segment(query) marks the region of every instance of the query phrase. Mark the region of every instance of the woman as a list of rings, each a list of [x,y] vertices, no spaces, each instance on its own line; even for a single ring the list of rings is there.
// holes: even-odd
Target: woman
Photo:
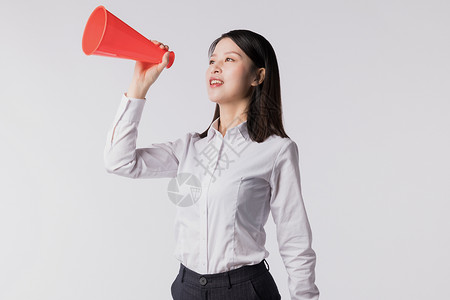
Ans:
[[[123,97],[113,125],[108,133],[105,155],[105,165],[108,172],[132,178],[176,178],[191,186],[191,192],[185,195],[178,193],[175,198],[176,208],[175,234],[176,242],[175,256],[180,263],[179,272],[171,286],[171,292],[174,299],[281,299],[280,294],[265,259],[270,253],[264,248],[266,237],[264,229],[270,211],[276,225],[279,250],[288,274],[288,283],[291,299],[318,299],[319,291],[315,283],[315,270],[316,256],[311,246],[312,236],[301,193],[298,150],[296,143],[289,138],[283,129],[279,75],[277,61],[273,48],[265,38],[249,30],[232,30],[215,40],[209,48],[209,65],[206,71],[206,83],[209,99],[216,103],[215,114],[209,127],[201,134],[193,131],[174,141],[153,144],[148,148],[136,148],[137,130],[148,90],[168,63],[168,51],[160,64],[153,64],[136,62],[134,74],[130,87]],[[168,50],[168,46],[153,40],[153,42]]]

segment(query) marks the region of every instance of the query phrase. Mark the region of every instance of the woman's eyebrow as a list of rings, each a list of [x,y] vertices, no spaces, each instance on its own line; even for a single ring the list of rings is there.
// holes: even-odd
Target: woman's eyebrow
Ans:
[[[234,51],[228,51],[230,52],[226,52],[223,54],[234,53],[240,56],[241,58],[242,56],[240,54]],[[212,54],[211,57],[215,56],[217,54]]]

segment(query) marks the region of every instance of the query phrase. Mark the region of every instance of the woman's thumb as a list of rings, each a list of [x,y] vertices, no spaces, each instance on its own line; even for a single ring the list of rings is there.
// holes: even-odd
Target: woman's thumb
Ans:
[[[169,56],[170,54],[168,50],[165,54],[164,52],[163,58],[161,64],[163,68],[163,69],[168,65],[169,61]]]

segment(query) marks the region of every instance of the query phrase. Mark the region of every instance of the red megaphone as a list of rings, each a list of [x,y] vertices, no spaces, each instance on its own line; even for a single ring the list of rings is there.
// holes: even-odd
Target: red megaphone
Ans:
[[[94,9],[89,18],[85,27],[82,40],[82,46],[83,50],[86,55],[92,55],[90,54],[105,56],[116,57],[152,63],[161,63],[162,57],[168,50],[161,48],[149,40],[118,18],[108,11],[105,7],[100,5]],[[170,68],[174,61],[175,55],[173,51],[170,51],[169,58],[169,62],[166,68]]]

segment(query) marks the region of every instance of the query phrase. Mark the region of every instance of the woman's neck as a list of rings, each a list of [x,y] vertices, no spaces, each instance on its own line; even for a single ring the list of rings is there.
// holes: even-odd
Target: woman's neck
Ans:
[[[225,136],[227,130],[239,125],[243,122],[247,120],[246,113],[243,113],[239,116],[235,117],[231,117],[225,118],[222,116],[219,117],[218,126],[218,131],[223,135],[221,136]]]

